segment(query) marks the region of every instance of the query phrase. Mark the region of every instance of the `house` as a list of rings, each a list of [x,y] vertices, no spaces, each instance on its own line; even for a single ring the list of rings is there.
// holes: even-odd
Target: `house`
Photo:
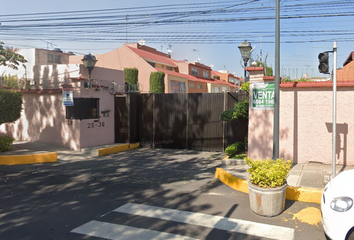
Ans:
[[[119,70],[124,70],[124,68],[135,68],[139,69],[139,73],[138,77],[140,86],[140,92],[149,92],[150,85],[149,87],[150,74],[153,72],[163,71],[178,72],[178,67],[170,57],[170,55],[160,52],[155,49],[138,43],[126,44],[121,47],[107,53],[94,55],[98,61],[95,66]],[[187,80],[171,74],[165,76],[165,89],[166,93],[173,92],[172,88],[176,87],[176,82],[187,82]],[[70,56],[70,63],[80,63],[83,56]],[[188,91],[186,87],[184,91]]]
[[[23,110],[19,119],[13,123],[1,124],[0,132],[12,136],[15,140],[44,142],[50,144],[75,150],[79,150],[83,148],[108,144],[113,144],[115,140],[115,132],[111,130],[115,128],[114,115],[115,92],[117,86],[124,86],[124,71],[96,67],[92,72],[93,88],[85,87],[88,80],[88,70],[81,64],[69,64],[69,54],[60,52],[41,49],[27,49],[23,54],[28,60],[25,67],[20,67],[18,74],[20,81],[25,81],[21,88],[23,95]],[[12,75],[16,74],[10,69],[4,67],[0,70]],[[0,82],[0,88],[5,86]]]
[[[354,79],[354,51],[350,53],[348,57],[343,64],[343,68],[339,69],[337,69],[337,81],[353,81]]]
[[[230,73],[226,70],[220,70],[218,71],[212,71],[212,78],[215,79],[221,80],[226,82],[234,84],[238,82],[239,81],[243,82],[245,81],[241,78],[235,75]]]
[[[156,49],[138,43],[126,44],[108,53],[95,55],[97,61],[96,66],[113,69],[122,70],[125,68],[136,68],[140,71],[138,77],[140,92],[149,92],[150,84],[150,73],[159,71],[165,73],[165,93],[200,93],[230,91],[234,91],[234,85],[225,82],[212,79],[211,74],[212,69],[210,67],[198,62],[189,62],[185,60],[179,61],[171,59],[171,55],[156,50]],[[81,62],[82,56],[70,56],[69,63],[77,64]]]
[[[53,66],[61,64],[69,64],[69,56],[73,53],[66,53],[57,48],[53,50],[33,48],[26,49],[22,49],[17,52],[24,56],[27,61],[25,64],[18,66],[18,70],[16,70],[2,66],[0,70],[1,75],[16,75],[20,78],[33,79],[37,78],[40,73],[39,67],[40,69],[44,66]]]

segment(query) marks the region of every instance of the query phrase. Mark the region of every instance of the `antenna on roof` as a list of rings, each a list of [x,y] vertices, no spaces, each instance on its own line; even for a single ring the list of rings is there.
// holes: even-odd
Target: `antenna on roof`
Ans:
[[[138,41],[139,44],[143,46],[144,44],[145,46],[145,41],[146,40],[142,39]]]
[[[167,51],[169,55],[171,55],[172,49],[171,50],[172,46],[173,45],[169,44],[168,45]]]
[[[50,44],[52,49],[53,47],[54,46],[58,46],[55,44],[53,44],[53,41],[49,42],[50,41],[40,40],[42,41],[46,43],[47,43],[47,49],[49,49],[49,46]]]

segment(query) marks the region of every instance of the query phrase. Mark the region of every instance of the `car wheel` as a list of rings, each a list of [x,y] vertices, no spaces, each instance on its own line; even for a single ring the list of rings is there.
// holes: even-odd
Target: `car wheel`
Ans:
[[[346,240],[354,240],[354,226],[348,233],[346,237]]]

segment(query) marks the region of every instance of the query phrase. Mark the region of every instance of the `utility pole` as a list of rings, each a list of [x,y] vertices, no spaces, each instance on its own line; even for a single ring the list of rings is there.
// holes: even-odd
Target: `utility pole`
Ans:
[[[273,158],[275,161],[275,159],[279,158],[279,114],[280,92],[279,88],[280,82],[280,76],[279,72],[280,66],[280,8],[279,4],[280,6],[280,0],[276,0],[276,26],[275,33],[276,31],[275,38],[275,90],[274,101],[275,99],[274,106],[274,113],[273,140]]]
[[[262,62],[262,36],[261,34],[260,45],[260,62]]]
[[[333,121],[332,125],[333,123],[332,129],[333,127],[332,136],[332,180],[336,175],[336,104],[337,98],[336,100],[337,90],[337,44],[335,41],[333,44]]]

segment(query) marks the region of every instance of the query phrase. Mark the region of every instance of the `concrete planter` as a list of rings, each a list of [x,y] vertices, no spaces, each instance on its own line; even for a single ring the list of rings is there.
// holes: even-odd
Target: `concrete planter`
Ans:
[[[251,210],[255,213],[262,216],[270,217],[279,215],[285,208],[286,190],[287,185],[286,184],[280,187],[274,188],[262,188],[255,185],[248,181],[249,191],[249,197]]]

